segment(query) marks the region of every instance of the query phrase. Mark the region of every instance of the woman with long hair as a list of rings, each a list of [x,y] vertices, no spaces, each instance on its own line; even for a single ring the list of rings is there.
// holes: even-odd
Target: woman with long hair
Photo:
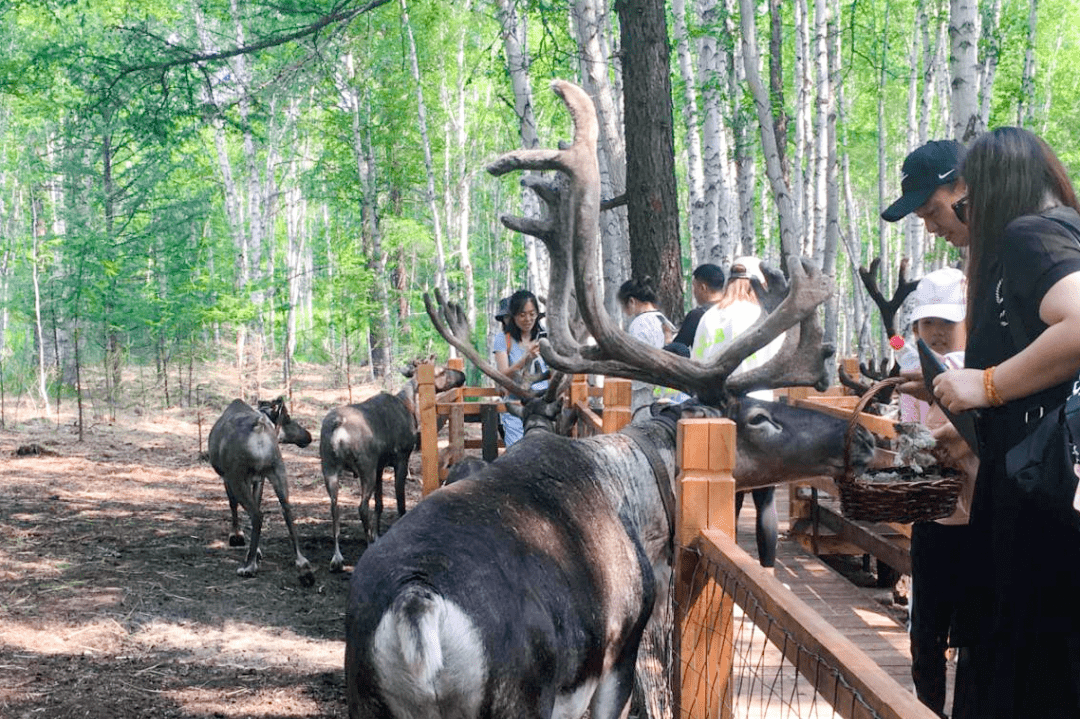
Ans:
[[[728,281],[720,297],[702,316],[695,334],[692,350],[692,357],[706,361],[719,353],[722,347],[755,324],[763,311],[751,281],[755,280],[767,289],[767,284],[758,259],[754,257],[740,257],[733,260]],[[775,486],[751,490],[756,512],[755,529],[759,563],[766,568],[774,568],[778,535],[778,517],[775,502]],[[776,354],[784,341],[782,335],[740,363],[738,371],[744,371],[759,366]],[[753,398],[770,400],[774,397],[769,389],[750,393]],[[736,496],[736,514],[740,512],[745,492],[738,492]]]
[[[507,314],[498,317],[503,323],[504,332],[498,333],[494,343],[494,353],[497,369],[515,379],[533,377],[547,373],[547,367],[539,352],[539,338],[545,333],[540,322],[541,316],[535,295],[527,290],[519,290],[510,296]],[[501,413],[501,419],[504,436],[504,444],[508,449],[523,436],[523,424],[520,418],[510,413]],[[533,380],[530,386],[534,391],[541,392],[548,388],[548,379]]]
[[[965,618],[978,651],[974,695],[966,717],[1080,717],[1080,532],[1029,504],[1005,474],[1005,454],[1032,429],[1036,418],[1061,404],[1071,391],[1080,363],[1080,206],[1064,167],[1046,143],[1025,129],[1006,127],[984,134],[971,145],[962,167],[968,195],[953,205],[958,216],[969,224],[968,292],[966,368],[947,371],[934,380],[934,396],[951,412],[978,409],[979,467],[970,515],[980,575],[986,577],[984,586],[972,588],[974,610]]]

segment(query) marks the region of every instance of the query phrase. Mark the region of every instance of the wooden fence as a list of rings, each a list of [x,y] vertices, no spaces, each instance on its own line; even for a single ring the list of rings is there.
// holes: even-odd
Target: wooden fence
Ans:
[[[742,626],[753,625],[812,692],[811,707],[820,699],[842,718],[932,719],[936,716],[854,644],[762,568],[735,543],[734,469],[736,440],[735,424],[725,419],[684,419],[678,423],[677,542],[673,592],[676,620],[672,687],[676,716],[691,719],[734,717],[742,689],[741,673],[747,670],[747,652],[741,645]],[[418,368],[425,495],[439,485],[438,417],[447,417],[450,437],[444,452],[455,455],[478,444],[487,459],[497,457],[496,428],[502,404],[496,390],[461,388],[436,399],[431,366]],[[602,389],[589,385],[585,378],[574,378],[570,400],[579,413],[577,432],[582,435],[615,432],[630,421],[628,381],[605,378]],[[483,439],[465,440],[464,426],[467,417],[477,416],[483,427]],[[782,713],[767,716],[803,716],[788,697],[775,700]],[[885,428],[878,418],[859,417],[873,431]],[[603,396],[603,412],[594,412],[589,398]],[[836,412],[844,413],[844,400],[835,400]]]

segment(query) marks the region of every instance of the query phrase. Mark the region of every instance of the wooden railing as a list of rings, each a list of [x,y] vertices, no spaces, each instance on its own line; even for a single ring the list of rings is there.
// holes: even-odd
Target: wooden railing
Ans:
[[[936,715],[849,640],[746,554],[734,541],[734,496],[735,426],[725,419],[680,420],[678,442],[680,462],[675,577],[676,630],[674,634],[677,677],[673,684],[678,717],[730,717],[739,703],[736,694],[737,652],[735,636],[736,606],[745,621],[752,621],[791,666],[840,717],[878,717],[882,719],[932,719]]]
[[[679,463],[674,599],[676,608],[674,693],[678,717],[729,717],[736,702],[735,676],[738,669],[733,634],[736,612],[754,622],[816,693],[842,717],[879,717],[883,719],[933,719],[934,715],[857,647],[764,570],[735,543],[734,483],[735,425],[728,419],[684,419],[679,422],[677,444]],[[432,366],[420,366],[417,375],[420,386],[421,432],[425,494],[437,488],[441,480],[437,428],[441,416],[449,422],[449,438],[444,451],[452,454],[480,446],[488,460],[497,455],[497,414],[504,409],[497,390],[463,387],[436,398]],[[578,436],[618,431],[630,421],[630,381],[606,378],[601,389],[589,385],[585,378],[574,378],[570,392],[571,402],[578,411]],[[463,436],[466,417],[480,416],[483,427],[482,440],[468,440]],[[805,395],[792,399],[844,413],[844,399],[812,399]],[[892,431],[870,415],[859,419],[873,431]],[[594,412],[589,398],[603,396],[603,414]]]

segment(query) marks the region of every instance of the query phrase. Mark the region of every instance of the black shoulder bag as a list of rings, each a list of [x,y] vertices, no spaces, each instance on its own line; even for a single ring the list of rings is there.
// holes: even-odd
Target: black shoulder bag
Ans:
[[[1023,499],[1058,520],[1080,530],[1080,497],[1077,492],[1078,482],[1077,467],[1080,463],[1080,448],[1076,445],[1080,435],[1080,377],[1078,377],[1069,396],[1064,403],[1045,412],[1033,424],[1026,437],[1006,453],[1006,477],[1016,482]],[[1002,296],[1008,318],[1008,325],[1018,352],[1035,339],[1026,335],[1019,312],[1006,300],[1008,293],[1003,291]],[[1077,231],[1068,224],[1058,221],[1075,235]]]

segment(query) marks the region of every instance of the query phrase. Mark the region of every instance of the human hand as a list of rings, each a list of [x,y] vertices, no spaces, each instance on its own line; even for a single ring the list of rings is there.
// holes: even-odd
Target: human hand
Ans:
[[[901,393],[910,395],[922,401],[931,402],[933,399],[926,387],[921,369],[914,369],[900,372],[900,376],[904,381],[897,386],[897,390]]]
[[[990,406],[983,385],[983,370],[973,369],[957,369],[944,372],[935,377],[933,384],[935,397],[945,408],[954,413],[970,409]]]

